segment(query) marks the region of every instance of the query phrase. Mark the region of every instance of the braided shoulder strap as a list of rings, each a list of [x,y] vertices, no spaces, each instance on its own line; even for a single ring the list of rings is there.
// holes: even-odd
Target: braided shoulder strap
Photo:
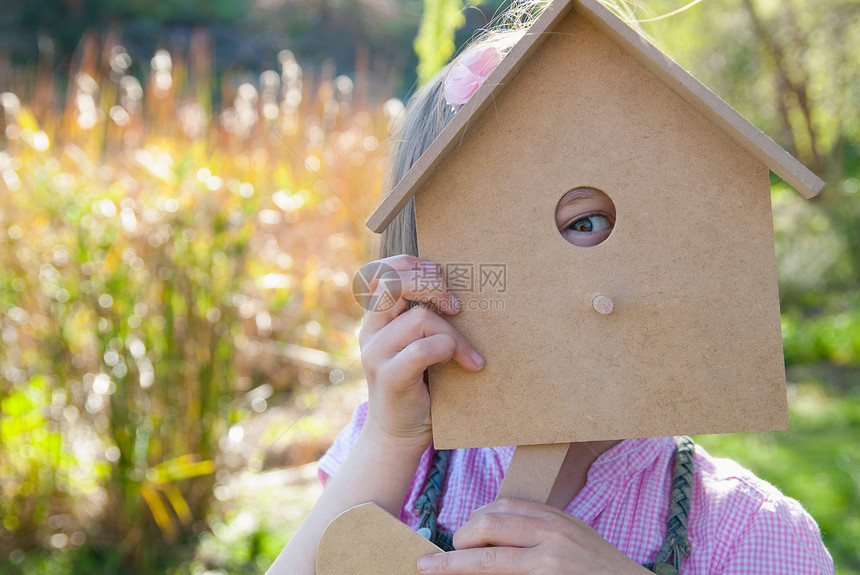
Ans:
[[[434,454],[430,469],[422,493],[416,501],[415,511],[421,516],[417,532],[421,535],[438,546],[444,551],[453,551],[453,537],[449,534],[438,530],[437,521],[442,491],[444,485],[451,453],[451,450],[436,450]]]
[[[687,525],[690,506],[694,467],[693,459],[695,444],[691,438],[685,436],[676,438],[676,447],[669,515],[668,519],[666,536],[654,562],[646,567],[658,575],[676,575],[680,573],[681,560],[690,554],[691,548],[687,538]]]
[[[681,560],[690,554],[691,547],[687,539],[687,524],[690,506],[694,467],[693,458],[695,444],[690,437],[677,437],[671,496],[666,536],[654,562],[644,566],[658,575],[679,575]],[[415,510],[421,517],[417,532],[445,551],[454,551],[451,534],[438,530],[437,521],[442,491],[444,485],[451,453],[448,449],[435,452],[422,494],[416,501]]]

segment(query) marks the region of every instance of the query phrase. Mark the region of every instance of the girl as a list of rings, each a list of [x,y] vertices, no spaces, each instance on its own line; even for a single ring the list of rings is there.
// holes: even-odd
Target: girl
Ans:
[[[428,366],[453,360],[468,372],[481,370],[485,361],[444,318],[459,312],[458,302],[440,281],[425,281],[432,264],[418,260],[413,203],[409,203],[383,235],[381,261],[365,267],[373,302],[386,293],[388,282],[396,281],[402,294],[394,306],[369,306],[359,337],[370,400],[358,407],[349,426],[342,431],[318,467],[326,490],[270,570],[272,574],[313,575],[317,545],[328,522],[346,509],[371,500],[413,527],[423,529],[437,544],[453,543],[454,551],[420,558],[416,569],[423,574],[534,574],[657,573],[724,574],[756,573],[833,574],[834,567],[814,522],[801,506],[732,461],[715,459],[689,442],[658,438],[572,444],[546,505],[511,499],[494,500],[514,450],[510,447],[435,452],[431,445],[430,400],[423,376]],[[526,29],[528,18],[513,18],[518,24],[481,37],[413,97],[397,134],[390,182],[398,182]],[[598,196],[579,189],[563,200],[556,222],[564,238],[577,245],[592,245],[611,231],[615,214]],[[535,2],[518,3],[517,16],[533,14]],[[383,263],[391,269],[385,274],[374,273]]]

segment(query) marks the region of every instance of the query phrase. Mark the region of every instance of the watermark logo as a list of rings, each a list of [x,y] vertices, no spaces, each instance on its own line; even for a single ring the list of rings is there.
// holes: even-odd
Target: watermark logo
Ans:
[[[403,293],[403,281],[408,281],[408,291],[415,294],[433,294],[448,291],[465,301],[466,309],[483,311],[504,309],[504,300],[501,296],[507,292],[507,265],[503,263],[453,263],[437,264],[429,262],[420,262],[407,273],[400,274],[387,264],[377,261],[366,265],[353,277],[353,294],[357,302],[366,310],[376,312],[388,311],[396,305]],[[438,308],[452,303],[446,299],[439,300],[434,296],[428,296],[426,300],[420,299],[416,301]],[[377,285],[375,292],[370,289]]]
[[[364,266],[354,275],[352,288],[355,300],[367,311],[378,312],[388,311],[396,305],[402,294],[402,285],[399,273],[394,268],[382,262],[375,261]],[[378,286],[375,292],[371,289],[374,285]]]
[[[480,293],[491,293],[502,294],[507,291],[507,268],[506,264],[495,263],[493,264],[479,264],[478,270],[479,276],[479,289]]]

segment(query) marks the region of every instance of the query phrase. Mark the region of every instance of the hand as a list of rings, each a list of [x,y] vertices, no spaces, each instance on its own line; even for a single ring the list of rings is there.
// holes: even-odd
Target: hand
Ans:
[[[440,274],[433,278],[435,266],[411,256],[396,256],[368,264],[361,272],[366,284],[365,293],[372,293],[370,304],[382,301],[386,292],[401,295],[393,306],[369,305],[359,335],[363,364],[369,387],[368,416],[365,429],[399,445],[408,444],[423,452],[431,441],[430,406],[429,394],[424,379],[424,372],[429,366],[453,360],[469,371],[478,371],[483,365],[483,361],[462,336],[432,308],[451,316],[459,311],[459,301],[445,289]],[[380,265],[388,266],[391,270],[377,277]],[[410,308],[410,302],[423,302],[418,306]]]
[[[469,520],[454,535],[455,551],[422,557],[417,565],[422,575],[440,574],[449,575],[493,574],[507,575],[646,574],[650,572],[624,555],[583,522],[571,515],[549,506],[512,498],[503,498],[473,512]]]

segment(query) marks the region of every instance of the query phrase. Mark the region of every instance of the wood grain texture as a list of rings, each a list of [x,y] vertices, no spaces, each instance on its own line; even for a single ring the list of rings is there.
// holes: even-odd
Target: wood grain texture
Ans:
[[[824,188],[824,181],[718,97],[688,72],[631,28],[597,0],[554,0],[538,19],[524,38],[508,55],[471,99],[460,111],[407,174],[383,200],[367,221],[368,228],[378,233],[385,229],[393,218],[418,191],[452,151],[459,146],[468,128],[491,107],[518,72],[526,67],[531,58],[549,35],[558,34],[557,25],[573,9],[586,18],[609,38],[654,75],[667,87],[680,96],[766,166],[807,198],[815,197]],[[579,55],[571,52],[562,57],[578,59]]]
[[[324,533],[317,550],[316,575],[418,575],[417,560],[424,555],[443,552],[438,547],[425,539],[374,503],[367,503],[350,509],[333,520]]]
[[[623,22],[597,0],[576,0],[576,10],[587,17],[589,21],[626,50],[639,62],[658,77],[669,87],[719,126],[739,144],[806,198],[816,197],[825,185],[824,181],[747,120],[689,73]]]
[[[434,439],[437,449],[531,444],[787,428],[788,423],[768,171],[767,167],[581,15],[571,11],[497,99],[493,109],[471,125],[459,148],[440,165],[415,197],[420,255],[454,270],[472,269],[473,283],[457,289],[463,278],[448,275],[448,283],[463,301],[463,311],[450,321],[487,361],[481,373],[467,373],[453,363],[430,368]],[[570,245],[557,233],[554,208],[564,193],[578,186],[596,187],[610,196],[618,211],[615,227],[607,241],[588,249]],[[506,277],[502,292],[482,282],[482,268],[501,265]],[[614,301],[612,314],[596,314],[591,301],[600,294]]]
[[[540,503],[546,503],[549,497],[569,448],[569,444],[549,444],[547,445],[522,445],[517,447],[505,475],[497,498],[512,497]]]
[[[473,117],[477,117],[490,107],[495,94],[501,92],[508,83],[526,63],[530,54],[548,37],[546,33],[554,28],[558,21],[572,9],[572,2],[568,0],[552,2],[530,28],[527,34],[516,45],[466,104],[461,108],[453,119],[403,178],[387,196],[367,221],[367,226],[375,232],[379,233],[387,227],[390,222],[450,152],[456,148],[461,138],[468,128]]]

